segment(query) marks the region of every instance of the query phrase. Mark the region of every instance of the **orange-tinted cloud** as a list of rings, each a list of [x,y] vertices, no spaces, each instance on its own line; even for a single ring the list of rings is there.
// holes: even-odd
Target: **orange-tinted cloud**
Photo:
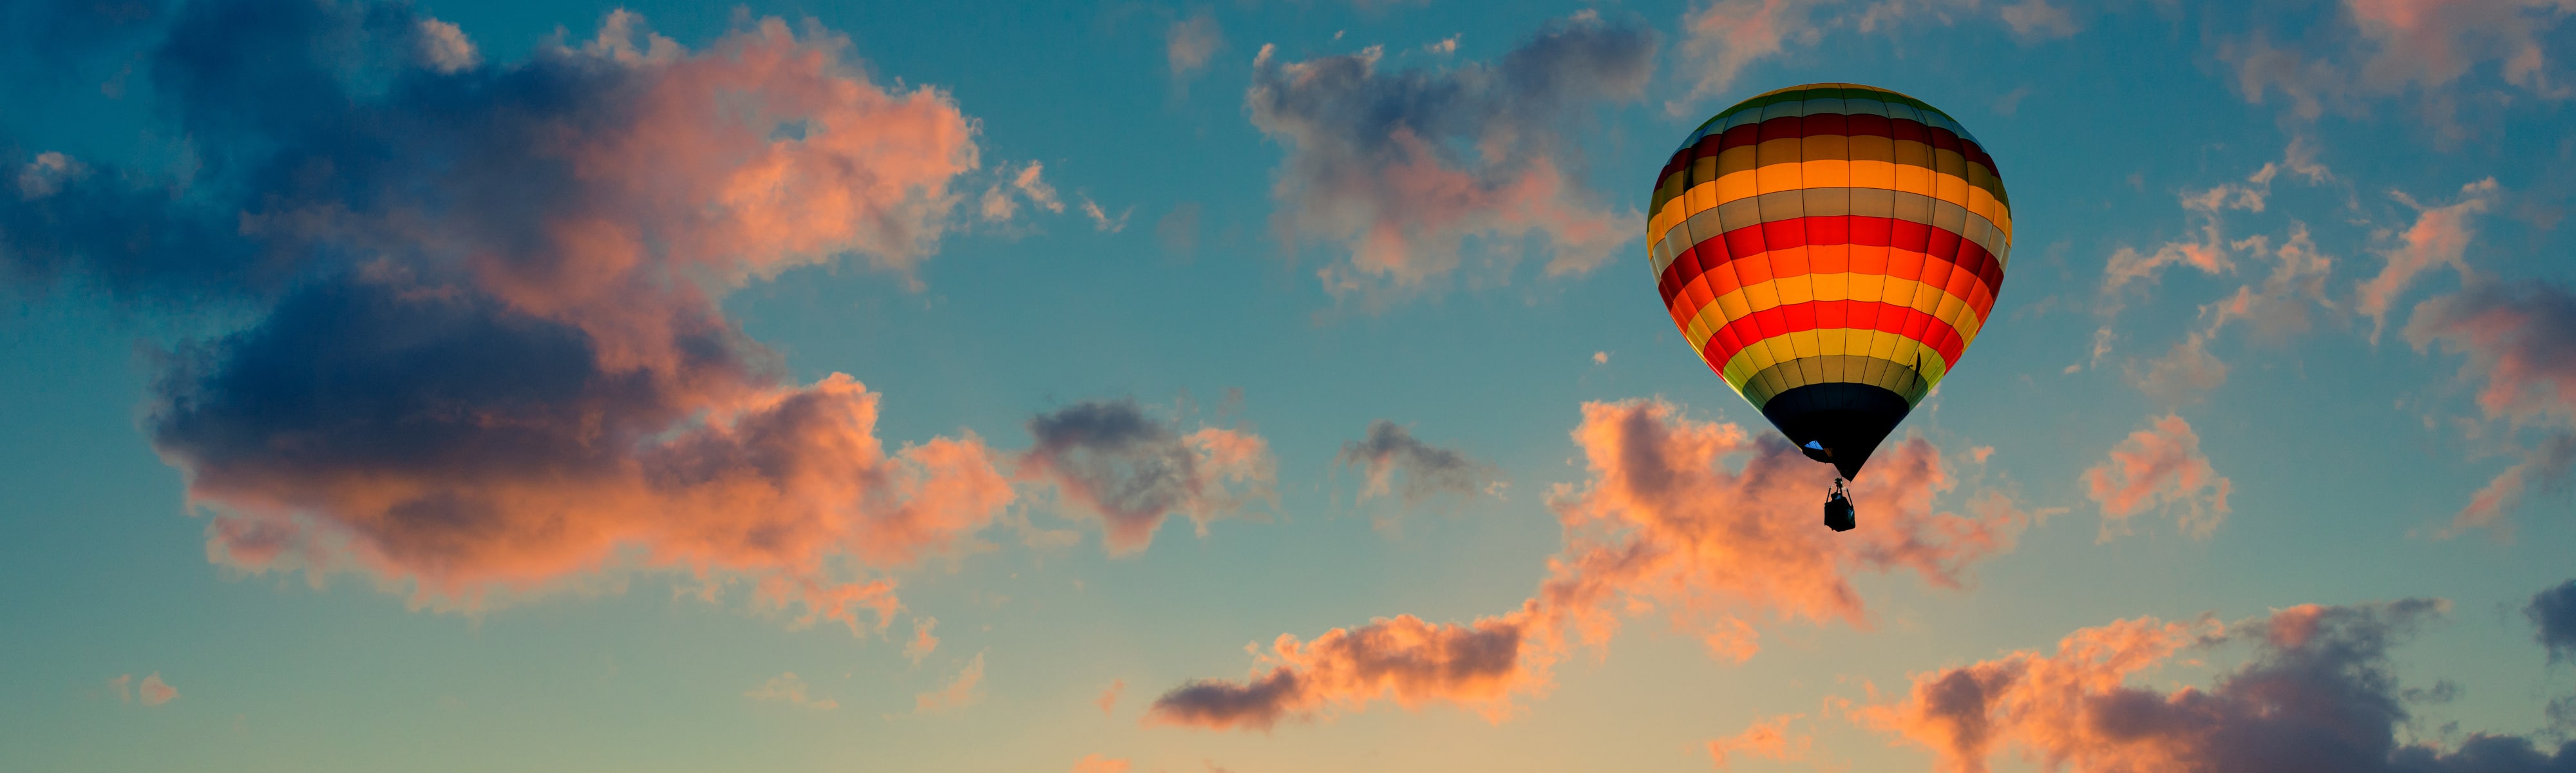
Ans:
[[[2008,549],[2030,516],[2009,506],[1978,507],[1974,516],[1934,511],[1933,498],[1955,485],[1931,442],[1909,437],[1880,454],[1854,490],[1864,528],[1839,535],[1820,526],[1822,491],[1833,476],[1771,432],[1755,435],[1735,425],[1694,421],[1662,400],[1587,404],[1573,436],[1586,461],[1588,479],[1580,486],[1560,484],[1550,495],[1568,543],[1535,595],[1514,612],[1464,623],[1430,623],[1406,614],[1304,640],[1281,635],[1243,682],[1208,680],[1185,685],[1158,698],[1145,721],[1218,729],[1267,729],[1281,720],[1358,710],[1385,699],[1410,708],[1436,702],[1459,704],[1497,721],[1513,713],[1512,697],[1547,690],[1551,665],[1576,646],[1603,644],[1616,633],[1623,612],[1664,610],[1676,627],[1700,638],[1716,657],[1741,661],[1758,651],[1757,622],[1785,619],[1869,625],[1866,609],[1850,578],[1860,571],[1912,570],[1934,586],[1958,587],[1969,564]]]
[[[1090,754],[1075,763],[1071,769],[1072,773],[1127,773],[1132,767],[1128,760],[1121,758],[1112,758],[1099,754]]]
[[[2160,507],[2176,513],[2180,532],[2194,539],[2207,539],[2231,511],[2226,499],[2233,488],[2230,480],[2217,474],[2199,447],[2199,438],[2186,421],[2171,413],[2130,434],[2110,451],[2108,460],[2087,469],[2081,476],[2088,496],[2100,504],[2103,521],[2098,539],[2103,542],[2132,532],[2131,516]]]
[[[1710,741],[1707,746],[1714,765],[1719,770],[1729,770],[1736,755],[1751,755],[1781,761],[1802,761],[1813,745],[1813,737],[1788,731],[1788,724],[1804,715],[1789,714],[1758,720],[1738,735]]]
[[[953,681],[939,689],[916,694],[915,713],[937,713],[957,710],[979,703],[985,695],[980,689],[985,669],[984,654],[978,653]]]
[[[182,196],[132,174],[36,161],[0,212],[12,278],[96,277],[119,300],[213,299],[248,316],[222,336],[183,343],[161,357],[144,427],[162,458],[185,473],[189,502],[207,514],[210,556],[249,570],[356,571],[429,605],[459,608],[570,585],[606,569],[642,566],[748,583],[760,600],[863,629],[900,608],[885,572],[962,545],[1014,497],[983,442],[968,434],[890,448],[875,435],[880,397],[844,374],[792,385],[776,354],[748,338],[717,302],[728,291],[786,270],[852,255],[909,283],[951,222],[956,179],[978,165],[973,123],[942,90],[873,81],[840,35],[754,19],[695,52],[649,31],[635,13],[612,12],[590,40],[542,42],[523,62],[485,62],[458,28],[397,5],[209,1],[180,7],[147,50],[160,109],[207,163]],[[274,56],[237,57],[241,39],[277,41]],[[389,51],[350,60],[333,51]]]
[[[1105,716],[1113,713],[1116,704],[1123,693],[1124,687],[1124,680],[1113,680],[1112,685],[1105,689],[1095,702]]]
[[[2438,344],[2443,350],[2465,355],[2460,378],[2480,385],[2475,402],[2488,418],[2540,431],[2538,442],[2517,452],[2521,460],[2488,482],[2456,516],[2442,534],[2449,535],[2473,528],[2493,529],[2504,535],[2505,515],[2518,507],[2528,488],[2563,488],[2576,461],[2576,296],[2553,284],[2541,281],[2511,286],[2481,281],[2459,292],[2430,299],[2417,306],[2403,333],[2419,351]]]
[[[1494,64],[1469,63],[1447,71],[1382,72],[1382,49],[1283,63],[1272,46],[1262,46],[1246,98],[1254,126],[1288,149],[1272,193],[1281,206],[1273,221],[1286,240],[1330,242],[1346,255],[1317,272],[1328,291],[1378,300],[1413,293],[1461,268],[1464,245],[1473,239],[1511,244],[1534,234],[1549,243],[1548,275],[1587,272],[1642,229],[1642,215],[1610,210],[1578,182],[1579,159],[1569,133],[1594,104],[1637,99],[1652,68],[1654,37],[1647,30],[1605,23],[1590,11],[1549,25]],[[1488,249],[1490,269],[1469,278],[1471,284],[1502,284],[1510,278],[1510,250]]]
[[[2024,650],[1975,664],[1916,675],[1904,699],[1854,710],[1861,723],[1932,750],[1939,770],[1951,773],[1984,773],[1997,753],[2010,749],[2049,769],[2097,772],[2188,770],[2495,773],[2563,770],[2576,765],[2576,743],[2544,754],[2528,738],[2474,733],[2452,750],[2399,740],[2398,730],[2409,721],[2408,698],[2392,669],[2388,650],[2422,622],[2445,612],[2447,601],[2414,599],[2391,603],[2344,607],[2302,605],[2230,627],[2211,620],[2166,622],[2144,617],[2077,631],[2060,642],[2055,654]],[[2168,692],[2133,686],[2133,678],[2166,662],[2180,651],[2222,643],[2250,645],[2255,656],[2207,689],[2186,686]]]
[[[1210,680],[1184,686],[1157,698],[1145,721],[1217,729],[1268,729],[1283,718],[1314,714],[1327,709],[1357,710],[1374,701],[1390,699],[1410,709],[1435,700],[1469,705],[1495,719],[1510,714],[1510,695],[1545,687],[1544,655],[1523,652],[1525,612],[1500,618],[1486,618],[1469,625],[1427,623],[1408,614],[1352,629],[1334,629],[1308,642],[1283,634],[1263,657],[1265,667],[1241,684]]]
[[[933,633],[937,623],[936,617],[922,616],[914,619],[914,635],[907,643],[904,650],[905,657],[917,666],[928,656],[936,651],[941,640]]]
[[[1113,555],[1133,553],[1148,546],[1167,515],[1188,517],[1203,536],[1210,521],[1244,515],[1249,507],[1275,499],[1276,462],[1263,438],[1247,430],[1205,426],[1183,435],[1175,425],[1148,415],[1134,400],[1086,401],[1032,418],[1027,425],[1036,443],[1018,458],[1019,477],[1050,483],[1076,512],[1100,519],[1105,545]]]
[[[2462,187],[2459,202],[2440,206],[2424,206],[2402,193],[2393,195],[2419,213],[2415,222],[2395,237],[2397,242],[2383,252],[2386,261],[2380,273],[2356,287],[2356,308],[2359,313],[2373,318],[2372,340],[2376,343],[2394,301],[2424,272],[2444,265],[2464,274],[2469,270],[2461,259],[2474,232],[2469,217],[2487,210],[2495,196],[2498,185],[2492,177]]]
[[[143,706],[158,706],[179,698],[179,691],[162,680],[161,676],[156,671],[142,680],[137,688],[137,697]]]

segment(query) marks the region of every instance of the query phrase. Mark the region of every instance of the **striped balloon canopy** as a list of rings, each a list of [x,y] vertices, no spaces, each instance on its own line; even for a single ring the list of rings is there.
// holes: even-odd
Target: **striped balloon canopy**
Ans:
[[[1809,456],[1834,465],[1846,477],[1855,477],[1874,449],[1954,365],[1988,318],[2007,267],[2012,228],[2008,199],[1994,160],[1956,120],[1920,100],[1889,90],[1849,83],[1822,83],[1772,90],[1724,109],[1687,136],[1658,177],[1646,234],[1658,288],[1675,324],[1702,359]]]

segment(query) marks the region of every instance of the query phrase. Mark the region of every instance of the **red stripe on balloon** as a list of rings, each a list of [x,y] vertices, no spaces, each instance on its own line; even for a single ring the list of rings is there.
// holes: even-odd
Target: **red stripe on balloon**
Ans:
[[[1708,338],[1701,351],[1705,360],[1722,374],[1725,364],[1748,346],[1780,335],[1822,329],[1870,329],[1897,334],[1931,347],[1947,366],[1955,363],[1964,349],[1965,341],[1955,328],[1933,316],[1910,307],[1880,302],[1839,300],[1805,302],[1766,309],[1729,322]]]

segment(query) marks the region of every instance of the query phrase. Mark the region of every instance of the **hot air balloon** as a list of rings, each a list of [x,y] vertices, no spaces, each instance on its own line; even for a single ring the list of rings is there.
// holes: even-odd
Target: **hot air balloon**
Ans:
[[[1769,91],[1721,110],[1689,135],[1657,177],[1646,238],[1660,294],[1685,339],[1706,363],[1809,457],[1832,465],[1839,473],[1826,505],[1828,526],[1851,529],[1853,513],[1841,480],[1856,477],[1875,448],[1954,365],[1988,318],[2005,272],[2012,239],[2008,199],[1993,158],[1956,120],[1920,100],[1889,90],[1849,83],[1819,83]]]

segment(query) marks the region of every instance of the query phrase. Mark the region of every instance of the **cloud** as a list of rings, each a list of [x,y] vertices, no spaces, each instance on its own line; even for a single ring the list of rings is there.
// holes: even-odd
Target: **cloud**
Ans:
[[[1989,11],[2023,40],[2062,38],[2081,32],[2084,25],[2072,12],[2043,0],[1988,4],[1985,0],[1718,0],[1694,4],[1680,22],[1686,32],[1681,46],[1682,76],[1693,84],[1685,96],[1665,103],[1668,113],[1688,118],[1698,103],[1729,93],[1744,70],[1755,63],[1788,55],[1792,48],[1814,47],[1827,35],[1844,29],[1866,34],[1884,31],[1892,36],[1932,25],[1950,27],[1965,19],[1986,19]]]
[[[1382,49],[1283,63],[1269,45],[1258,54],[1246,100],[1254,126],[1287,148],[1272,192],[1279,205],[1273,224],[1291,244],[1308,240],[1332,243],[1343,253],[1317,274],[1337,297],[1357,293],[1378,302],[1422,290],[1431,282],[1459,271],[1469,242],[1482,244],[1484,258],[1470,282],[1505,283],[1520,240],[1535,235],[1546,241],[1548,276],[1589,272],[1642,229],[1642,215],[1608,210],[1573,176],[1580,162],[1571,133],[1593,105],[1637,99],[1653,67],[1654,35],[1642,28],[1604,23],[1589,12],[1551,23],[1495,63],[1468,63],[1444,70],[1381,71]]]
[[[2378,275],[2359,284],[2356,290],[2356,311],[2373,319],[2372,342],[2376,342],[2385,325],[2386,316],[2397,296],[2403,293],[2418,275],[2435,267],[2446,266],[2465,275],[2470,273],[2462,258],[2475,230],[2470,227],[2469,216],[2483,212],[2492,204],[2497,188],[2494,178],[2488,178],[2461,187],[2459,202],[2441,206],[2424,206],[2403,193],[2392,192],[2393,197],[2419,213],[2415,222],[2396,237],[2396,243],[2381,253],[2387,261]]]
[[[1200,9],[1189,17],[1173,21],[1166,34],[1166,48],[1167,60],[1175,94],[1184,94],[1188,83],[1205,70],[1213,56],[1224,44],[1224,37],[1217,21],[1206,9]]]
[[[2482,384],[2474,400],[2485,416],[2517,428],[2532,427],[2542,435],[2538,443],[2520,451],[2521,461],[2491,480],[2442,532],[2446,537],[2471,528],[2503,529],[2503,516],[2518,506],[2527,488],[2536,483],[2546,490],[2564,487],[2576,458],[2576,297],[2555,284],[2542,281],[2507,284],[2480,280],[2457,292],[2418,303],[2404,330],[2405,338],[2420,351],[2437,344],[2445,351],[2465,355],[2460,374],[2464,382]]]
[[[2388,655],[2391,647],[2449,606],[2441,600],[2411,599],[2359,606],[2300,605],[2230,627],[2205,619],[2188,623],[2139,618],[2077,631],[2062,640],[2054,654],[2028,650],[1962,667],[1915,675],[1910,692],[1898,702],[1865,706],[1852,713],[1865,724],[1931,749],[1942,772],[1985,773],[1994,753],[2013,748],[2048,768],[2084,771],[2208,770],[2287,770],[2482,773],[2564,770],[2576,765],[2576,743],[2545,755],[2526,737],[2472,733],[2453,750],[2401,741],[2397,732],[2409,722],[2409,690],[2401,688]],[[2255,656],[2205,689],[2186,686],[2168,692],[2128,685],[2131,678],[2168,661],[2179,651],[2220,644],[2251,646]]]
[[[2326,285],[2335,261],[2318,250],[2304,222],[2293,221],[2277,247],[2272,236],[2261,233],[2233,239],[2223,236],[2222,213],[2229,210],[2264,211],[2273,181],[2286,172],[2317,184],[2331,178],[2331,171],[2315,159],[2315,148],[2302,139],[2293,139],[2280,162],[2268,162],[2240,183],[2226,183],[2182,196],[2185,212],[2201,223],[2201,236],[2194,242],[2168,242],[2151,255],[2124,246],[2107,264],[2099,312],[2106,318],[2095,337],[2093,357],[2097,365],[2109,352],[2114,333],[2109,317],[2116,315],[2125,299],[2122,287],[2134,281],[2153,282],[2163,266],[2189,265],[2211,274],[2232,273],[2241,262],[2271,262],[2272,269],[2261,282],[2241,285],[2232,295],[2199,307],[2200,326],[2141,370],[2134,361],[2126,368],[2133,385],[2168,406],[2194,404],[2225,383],[2229,369],[2210,349],[2230,324],[2252,325],[2254,339],[2278,344],[2310,328],[2317,310],[2339,310],[2338,303],[2327,296]]]
[[[1053,213],[1063,213],[1065,206],[1054,187],[1042,179],[1043,164],[1032,160],[1013,173],[1005,166],[1000,169],[1002,178],[989,186],[979,199],[979,213],[984,220],[992,222],[1008,222],[1018,214],[1018,200],[1024,199],[1032,205]]]
[[[2195,334],[2174,345],[2167,355],[2151,362],[2143,373],[2132,373],[2132,380],[2141,391],[2161,402],[2178,405],[2201,402],[2209,393],[2225,383],[2229,368],[2207,350],[2208,337]]]
[[[1036,444],[1018,458],[1021,478],[1050,482],[1078,512],[1099,518],[1104,530],[1104,543],[1114,556],[1147,548],[1166,516],[1178,514],[1191,520],[1202,536],[1211,521],[1245,515],[1250,505],[1275,499],[1276,463],[1264,438],[1245,430],[1205,426],[1184,435],[1176,427],[1149,416],[1132,399],[1109,401],[1087,401],[1030,419],[1027,426]]]
[[[1431,624],[1406,614],[1353,629],[1334,629],[1308,643],[1283,634],[1264,657],[1269,668],[1239,684],[1210,679],[1185,685],[1157,698],[1145,719],[1150,723],[1217,728],[1269,729],[1282,718],[1312,714],[1330,707],[1356,709],[1388,696],[1410,709],[1435,700],[1474,706],[1493,719],[1509,715],[1509,695],[1543,688],[1544,672],[1524,662],[1522,616],[1480,619],[1471,625]]]
[[[479,66],[481,58],[476,46],[455,23],[429,18],[421,18],[416,23],[417,54],[423,67],[444,74],[450,74]]]
[[[951,683],[937,690],[916,694],[915,713],[942,713],[957,710],[979,703],[984,696],[978,689],[983,678],[985,667],[983,653],[978,653]]]
[[[1409,505],[1446,493],[1466,500],[1491,491],[1500,484],[1499,471],[1488,464],[1472,459],[1459,452],[1427,444],[1412,436],[1406,428],[1382,419],[1370,423],[1363,440],[1345,442],[1336,458],[1337,464],[1364,468],[1369,479],[1358,497],[1362,500],[1393,494],[1396,473],[1403,473],[1402,498]]]
[[[1123,209],[1114,218],[1108,215],[1103,208],[1087,196],[1081,196],[1081,211],[1095,223],[1096,230],[1105,233],[1116,233],[1122,231],[1133,212],[1133,206]]]
[[[1780,55],[1788,44],[1812,45],[1821,38],[1826,28],[1815,19],[1815,8],[1829,4],[1805,0],[1717,0],[1686,14],[1682,22],[1687,34],[1681,46],[1682,57],[1696,76],[1691,91],[1683,98],[1666,106],[1678,116],[1691,104],[1726,92],[1744,68],[1755,61]]]
[[[2066,9],[2050,5],[2046,0],[2024,0],[1999,8],[2000,18],[2019,36],[2026,39],[2065,38],[2080,32],[2082,27]]]
[[[2130,517],[2157,507],[2176,512],[2179,531],[2192,539],[2207,539],[2231,511],[2226,501],[2233,483],[2217,474],[2199,447],[2199,438],[2186,421],[2171,413],[2130,434],[2110,451],[2108,460],[2087,469],[2081,476],[2088,497],[2100,504],[2103,519],[2098,541],[2103,542],[2132,532]]]
[[[810,686],[793,672],[784,672],[780,676],[769,679],[761,686],[745,693],[746,697],[759,702],[775,702],[817,710],[833,710],[839,706],[836,700],[828,698],[814,698],[809,695]]]
[[[161,676],[156,671],[142,680],[136,690],[137,697],[142,705],[149,707],[163,705],[179,697],[179,691],[162,680]]]
[[[904,650],[904,655],[916,668],[926,657],[935,652],[941,640],[932,633],[938,619],[928,616],[921,616],[914,619],[914,635],[907,643]]]
[[[1105,689],[1096,702],[1105,716],[1112,714],[1115,706],[1123,692],[1124,688],[1124,680],[1113,680],[1112,685]]]
[[[1707,747],[1715,767],[1720,770],[1729,770],[1735,754],[1748,754],[1785,762],[1803,760],[1813,745],[1813,736],[1790,733],[1787,728],[1789,723],[1804,716],[1797,713],[1757,720],[1744,731],[1734,736],[1710,741]]]
[[[2290,103],[2292,114],[2312,120],[2328,109],[2358,114],[2366,100],[2414,92],[2433,104],[2455,95],[2461,80],[2476,69],[2493,62],[2499,80],[2547,100],[2565,99],[2571,93],[2545,55],[2544,40],[2576,7],[2561,0],[2347,0],[2331,22],[2315,25],[2305,39],[2276,44],[2264,35],[2221,41],[2219,57],[2237,69],[2237,88],[2249,102],[2261,103],[2276,90]]]
[[[2555,663],[2565,660],[2576,660],[2576,580],[2571,580],[2534,594],[2524,611],[2534,626],[2537,639],[2549,653],[2550,662]]]
[[[1072,768],[1072,773],[1127,773],[1131,768],[1131,762],[1122,758],[1111,758],[1098,754],[1090,754],[1075,763]]]
[[[130,688],[132,678],[130,673],[106,681],[112,691],[118,698],[121,703],[131,702],[132,696]]]
[[[31,200],[49,197],[61,191],[67,181],[87,175],[87,166],[61,152],[45,152],[38,154],[21,168],[16,178],[17,188],[22,199]]]
[[[942,90],[871,81],[841,36],[754,19],[696,52],[648,31],[636,14],[613,12],[589,41],[546,40],[523,62],[453,68],[412,55],[449,29],[400,5],[208,2],[182,7],[146,58],[160,105],[204,162],[194,178],[159,179],[148,169],[46,175],[43,197],[0,197],[0,272],[36,287],[82,282],[128,303],[226,310],[225,334],[180,343],[159,357],[143,426],[162,458],[185,473],[189,503],[207,513],[210,557],[249,570],[357,571],[430,606],[469,608],[635,565],[750,582],[760,600],[859,628],[900,608],[883,572],[962,545],[1013,497],[984,444],[970,434],[888,449],[875,435],[880,397],[844,374],[790,385],[776,354],[748,338],[717,302],[734,287],[849,255],[911,284],[953,219],[955,179],[978,164],[973,124]]]
[[[1204,680],[1183,685],[1157,699],[1144,721],[1214,729],[1268,729],[1281,720],[1327,716],[1390,699],[1402,706],[1454,703],[1498,721],[1513,714],[1513,696],[1545,692],[1551,666],[1576,646],[1600,646],[1616,634],[1621,612],[1664,609],[1677,630],[1699,638],[1714,657],[1742,662],[1759,650],[1755,623],[1765,618],[1869,624],[1854,574],[1909,569],[1934,586],[1959,588],[1968,565],[2008,549],[2030,517],[1994,495],[1971,517],[1933,510],[1933,498],[1954,485],[1933,444],[1915,437],[1900,441],[1874,461],[1871,478],[1854,488],[1865,528],[1841,535],[1822,528],[1817,519],[1827,472],[1772,432],[1754,436],[1737,425],[1696,422],[1661,400],[1586,404],[1574,438],[1587,463],[1587,482],[1555,487],[1549,500],[1565,531],[1566,543],[1537,592],[1517,610],[1464,623],[1433,623],[1405,614],[1303,640],[1283,634],[1244,681]]]

